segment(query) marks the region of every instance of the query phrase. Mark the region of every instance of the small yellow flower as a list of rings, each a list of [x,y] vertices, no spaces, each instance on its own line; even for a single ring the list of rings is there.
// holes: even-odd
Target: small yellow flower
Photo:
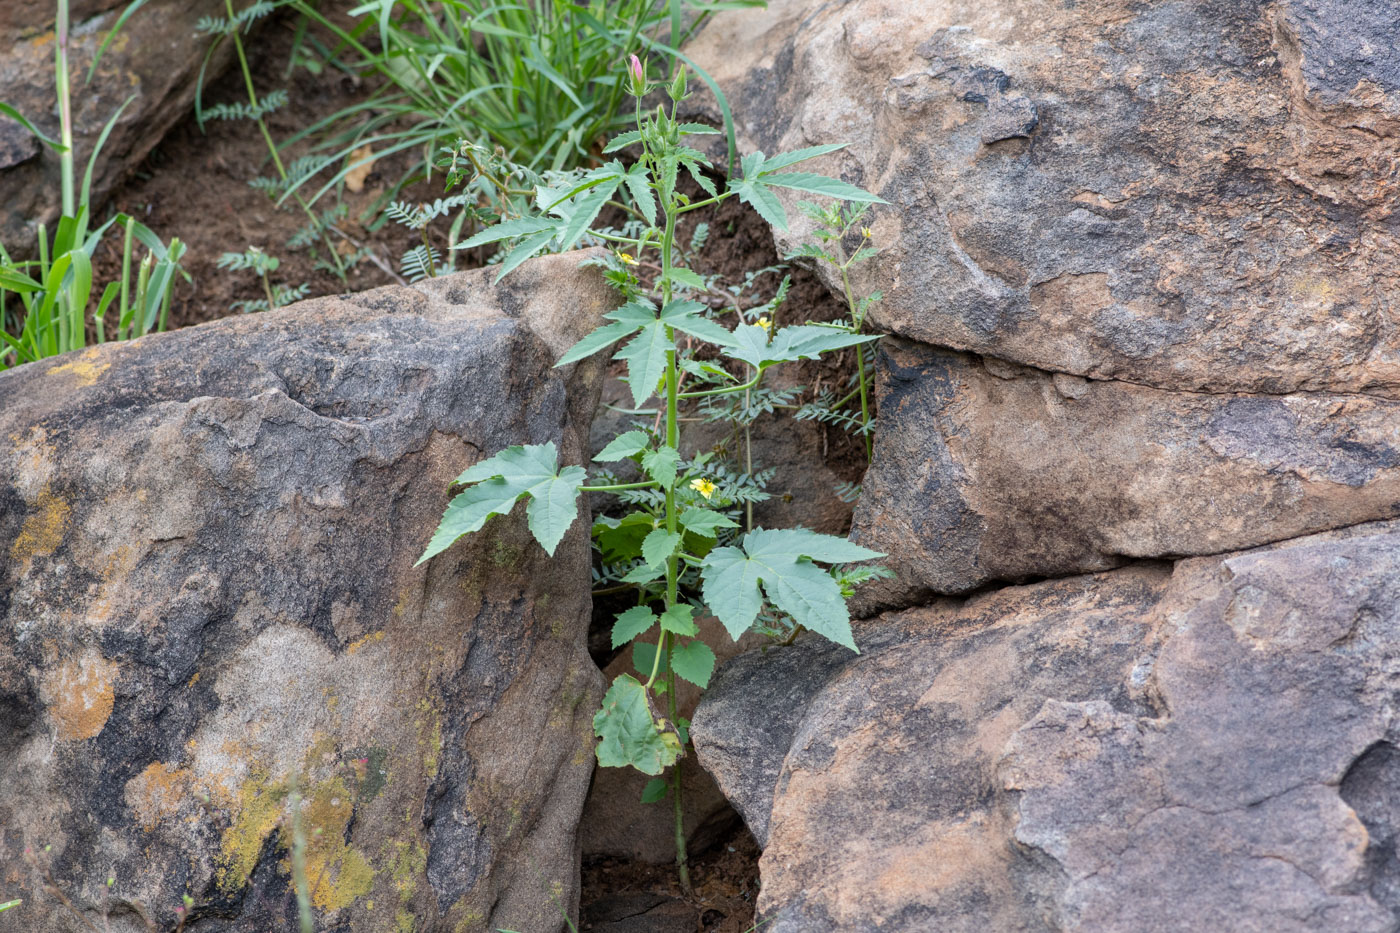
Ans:
[[[761,327],[767,330],[771,330],[772,326],[772,322],[768,316],[762,316],[757,320],[756,325]]]
[[[716,488],[715,484],[705,479],[696,479],[691,481],[690,487],[698,492],[707,499],[711,498]]]
[[[873,235],[871,229],[868,227],[861,227],[862,236],[866,239],[870,239]]]
[[[619,251],[617,253],[618,258],[625,264],[633,266],[638,265],[638,260],[628,253]]]

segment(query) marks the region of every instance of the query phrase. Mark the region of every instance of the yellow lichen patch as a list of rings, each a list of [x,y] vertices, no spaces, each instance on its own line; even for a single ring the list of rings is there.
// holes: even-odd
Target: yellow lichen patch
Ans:
[[[70,660],[64,663],[47,683],[50,714],[54,721],[59,740],[76,741],[91,738],[99,734],[110,716],[114,705],[113,683],[119,670],[117,664],[96,654],[91,654],[80,660]]]
[[[415,720],[415,727],[418,734],[418,742],[424,764],[424,774],[431,780],[437,774],[438,758],[442,745],[441,722],[440,712],[425,698],[419,701],[417,708],[422,715]]]
[[[77,359],[55,367],[48,371],[50,375],[71,374],[75,379],[75,386],[80,387],[86,387],[94,385],[102,374],[110,367],[110,363],[96,361],[101,351],[97,348],[90,348]]]
[[[265,771],[256,771],[239,789],[233,822],[223,836],[219,860],[219,884],[227,893],[243,888],[256,864],[266,838],[277,828],[286,791],[285,784],[272,782]]]
[[[126,801],[145,831],[152,832],[159,823],[176,815],[182,802],[192,796],[193,774],[187,769],[154,761],[140,774],[127,783],[125,791]]]
[[[305,804],[305,827],[308,838],[306,867],[313,903],[322,910],[338,910],[347,907],[357,898],[369,893],[373,885],[374,871],[363,854],[346,843],[345,834],[354,811],[354,803],[351,790],[341,778],[334,778],[319,783],[313,788]],[[289,831],[284,828],[284,842],[290,850],[292,842]]]
[[[358,652],[362,648],[368,645],[377,643],[383,640],[385,636],[384,631],[379,631],[364,636],[348,645],[346,649],[347,653],[352,655]]]
[[[51,555],[60,545],[69,523],[71,508],[66,501],[51,492],[49,485],[45,484],[39,493],[10,550],[11,560],[25,564],[22,573],[26,573],[33,558]]]

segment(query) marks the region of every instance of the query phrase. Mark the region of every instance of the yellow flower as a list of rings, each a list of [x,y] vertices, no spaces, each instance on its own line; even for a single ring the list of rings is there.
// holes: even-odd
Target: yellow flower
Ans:
[[[691,488],[697,491],[706,499],[710,499],[716,488],[715,484],[702,478],[693,480],[689,484]]]
[[[862,227],[861,231],[864,238],[869,239],[873,236],[871,229],[868,227]]]
[[[757,320],[756,325],[768,330],[772,329],[772,322],[768,316],[762,316]]]
[[[618,251],[617,254],[618,258],[625,264],[634,266],[638,265],[638,261],[633,256],[626,252]]]

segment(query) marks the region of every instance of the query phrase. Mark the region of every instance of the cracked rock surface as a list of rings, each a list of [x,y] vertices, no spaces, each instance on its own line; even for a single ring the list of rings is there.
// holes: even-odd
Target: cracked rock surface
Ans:
[[[689,46],[689,54],[720,82],[734,111],[742,149],[772,153],[845,141],[850,147],[808,165],[873,190],[891,203],[869,215],[880,255],[860,270],[857,289],[886,295],[871,313],[876,327],[909,339],[994,356],[1047,371],[1172,389],[1280,393],[1308,390],[1400,396],[1400,331],[1393,316],[1400,289],[1395,178],[1400,152],[1400,25],[1391,0],[1198,0],[1146,4],[1130,0],[956,0],[918,4],[900,0],[773,0],[767,8],[713,19]],[[795,218],[791,234],[778,234],[780,253],[801,241],[811,226],[792,209],[803,194],[779,192]]]
[[[1400,924],[1398,737],[1393,724],[1400,683],[1400,522],[1364,525],[1228,555],[1133,566],[942,602],[869,620],[858,628],[859,656],[806,636],[793,646],[742,656],[719,672],[691,727],[699,755],[764,844],[759,915],[775,933],[848,930],[941,931],[1388,931]]]
[[[587,524],[576,524],[550,560],[529,534],[521,508],[417,569],[413,565],[446,506],[450,481],[472,462],[515,443],[557,443],[565,463],[581,459],[602,375],[598,361],[555,370],[554,361],[613,305],[602,278],[568,254],[531,262],[498,287],[492,269],[289,307],[61,356],[0,373],[0,873],[27,909],[0,914],[0,931],[62,933],[88,929],[45,895],[21,853],[33,846],[64,892],[96,924],[105,897],[121,931],[137,904],[168,930],[183,893],[193,897],[192,928],[253,933],[296,926],[287,867],[290,794],[300,792],[312,899],[324,929],[561,930],[579,892],[576,828],[593,768],[591,721],[603,684],[585,649],[590,611]]]

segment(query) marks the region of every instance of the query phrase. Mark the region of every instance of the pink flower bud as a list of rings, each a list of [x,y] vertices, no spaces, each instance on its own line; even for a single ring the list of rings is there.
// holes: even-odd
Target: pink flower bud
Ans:
[[[630,62],[631,72],[634,79],[639,82],[645,80],[643,66],[637,55],[633,54],[630,57]]]

